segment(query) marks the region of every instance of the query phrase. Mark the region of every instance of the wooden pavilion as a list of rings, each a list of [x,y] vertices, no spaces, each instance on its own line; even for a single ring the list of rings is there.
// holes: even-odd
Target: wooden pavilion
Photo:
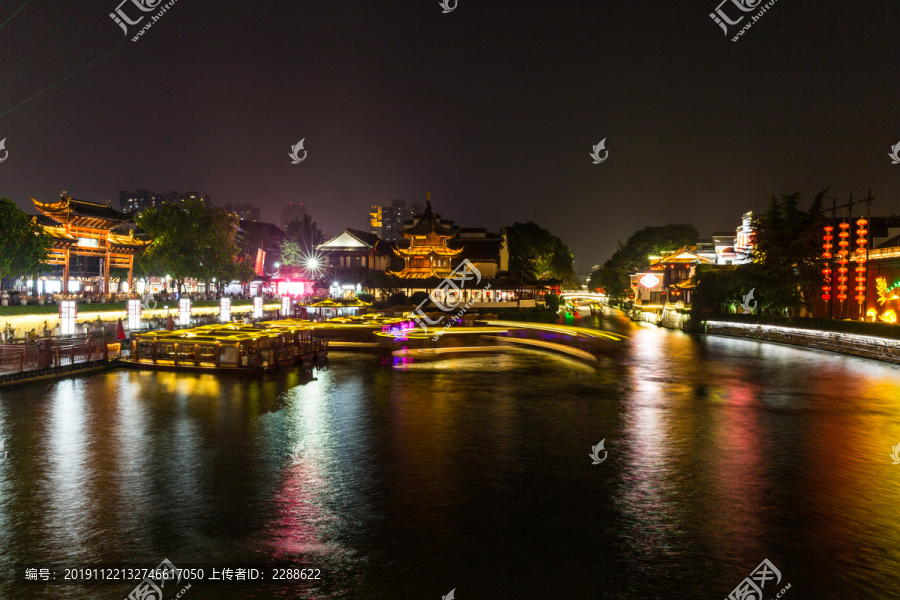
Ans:
[[[101,204],[75,199],[63,193],[58,202],[44,203],[31,198],[37,211],[56,222],[57,226],[45,225],[44,230],[54,240],[46,263],[64,266],[62,285],[62,293],[68,293],[70,257],[74,255],[103,258],[103,293],[109,293],[109,275],[111,267],[128,269],[129,290],[133,289],[134,254],[149,243],[133,237],[133,229],[126,235],[112,233],[113,229],[133,221],[129,215],[113,209],[109,203]]]
[[[394,252],[404,260],[404,270],[392,274],[405,278],[423,279],[436,277],[441,278],[449,276],[452,272],[451,261],[464,251],[462,247],[456,249],[449,247],[449,241],[459,233],[460,228],[453,225],[451,221],[444,220],[433,212],[428,192],[425,213],[414,218],[411,224],[404,226],[403,234],[409,241],[409,248],[394,248]]]

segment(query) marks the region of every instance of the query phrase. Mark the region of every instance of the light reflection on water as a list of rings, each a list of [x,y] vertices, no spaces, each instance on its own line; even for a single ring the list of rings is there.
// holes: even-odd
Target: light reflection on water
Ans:
[[[891,465],[890,448],[900,441],[900,368],[859,359],[727,338],[696,337],[606,318],[605,322],[630,336],[592,367],[566,357],[525,349],[420,361],[333,352],[327,370],[296,369],[261,378],[119,371],[0,391],[0,432],[10,456],[0,464],[0,598],[124,598],[133,586],[73,587],[21,588],[8,583],[16,562],[194,562],[303,560],[324,570],[328,577],[321,585],[282,589],[192,587],[189,598],[437,598],[456,587],[458,598],[605,598],[724,597],[765,557],[780,569],[796,598],[890,598],[900,565],[900,465]],[[590,448],[605,437],[609,459],[592,466]],[[306,446],[296,463],[290,454],[300,441]]]

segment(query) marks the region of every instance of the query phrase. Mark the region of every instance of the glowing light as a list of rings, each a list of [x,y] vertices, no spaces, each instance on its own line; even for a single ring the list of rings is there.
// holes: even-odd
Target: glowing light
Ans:
[[[183,297],[179,299],[179,324],[182,326],[190,326],[191,322],[191,299]]]
[[[848,289],[847,283],[849,278],[846,275],[848,271],[846,267],[849,261],[848,259],[849,251],[847,248],[850,243],[846,239],[850,237],[850,233],[846,230],[850,227],[850,223],[842,222],[838,225],[841,230],[838,236],[842,239],[837,243],[840,248],[838,252],[838,262],[840,266],[838,270],[839,275],[837,279],[839,284],[837,287],[838,291],[837,297],[840,302],[847,300],[847,294],[845,293]]]
[[[887,310],[881,317],[882,320],[887,323],[893,324],[897,323],[897,313],[893,310]]]
[[[301,259],[300,263],[305,269],[308,276],[314,277],[318,277],[324,269],[324,256],[320,254],[314,249],[307,253],[301,253]]]
[[[652,274],[645,275],[639,280],[640,284],[646,288],[652,288],[656,286],[660,283],[660,279]]]
[[[253,319],[261,319],[263,316],[263,298],[259,296],[253,297]]]
[[[865,284],[866,280],[864,274],[866,270],[865,264],[866,260],[868,240],[866,236],[868,232],[866,228],[867,220],[861,217],[856,223],[858,227],[857,232],[858,239],[857,240],[856,259],[857,265],[855,269],[857,275],[856,279],[857,285],[855,289],[857,293],[855,297],[860,306],[860,315],[863,312],[867,289]]]
[[[282,299],[281,313],[282,317],[286,317],[290,316],[291,310],[291,298],[285,294]]]
[[[823,237],[824,242],[823,247],[824,251],[822,255],[826,262],[823,271],[823,282],[824,284],[822,288],[823,292],[822,298],[827,301],[831,299],[832,271],[830,267],[830,260],[833,256],[831,252],[833,236],[831,234],[834,228],[829,225],[824,227],[825,234]]]
[[[230,321],[231,317],[231,298],[227,297],[222,297],[220,300],[220,313],[219,317],[221,322],[226,323]]]
[[[61,335],[75,335],[75,326],[77,315],[77,306],[75,300],[64,300],[60,302]]]
[[[879,346],[900,349],[900,340],[866,335],[818,330],[765,325],[760,325],[736,322],[707,321],[705,325],[716,327],[752,330],[763,332],[769,331],[800,335],[839,342],[846,342]],[[887,322],[896,322],[896,314],[891,310],[880,318]],[[893,321],[889,321],[888,313],[892,315]]]
[[[141,325],[141,314],[142,308],[140,299],[129,299],[127,303],[127,326],[129,330],[139,330]]]

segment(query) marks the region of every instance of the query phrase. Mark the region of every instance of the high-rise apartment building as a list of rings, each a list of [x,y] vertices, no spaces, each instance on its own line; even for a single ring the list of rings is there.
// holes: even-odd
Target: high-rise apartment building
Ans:
[[[260,209],[251,203],[227,203],[222,206],[227,212],[236,215],[241,219],[251,221],[259,221],[260,215]]]
[[[142,190],[128,191],[122,190],[119,194],[120,205],[122,212],[129,213],[135,212],[140,213],[148,208],[160,206],[165,203],[183,203],[189,200],[196,200],[201,202],[208,207],[212,204],[209,196],[202,196],[197,192],[188,192],[181,194],[176,191],[171,191],[167,193],[157,193],[151,190]]]
[[[403,226],[405,222],[412,219],[415,215],[423,213],[423,206],[419,203],[407,206],[404,200],[395,198],[390,206],[373,206],[370,215],[370,232],[375,234],[385,241],[396,241],[403,240]]]

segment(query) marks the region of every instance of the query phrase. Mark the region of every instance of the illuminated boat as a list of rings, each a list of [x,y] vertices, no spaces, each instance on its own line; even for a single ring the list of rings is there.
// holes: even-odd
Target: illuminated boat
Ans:
[[[230,372],[234,373],[261,372],[327,357],[329,342],[312,338],[312,328],[297,322],[285,321],[275,321],[252,326],[235,324],[209,325],[174,331],[158,331],[136,334],[132,340],[130,357],[120,361],[131,367],[161,370],[205,371]]]

